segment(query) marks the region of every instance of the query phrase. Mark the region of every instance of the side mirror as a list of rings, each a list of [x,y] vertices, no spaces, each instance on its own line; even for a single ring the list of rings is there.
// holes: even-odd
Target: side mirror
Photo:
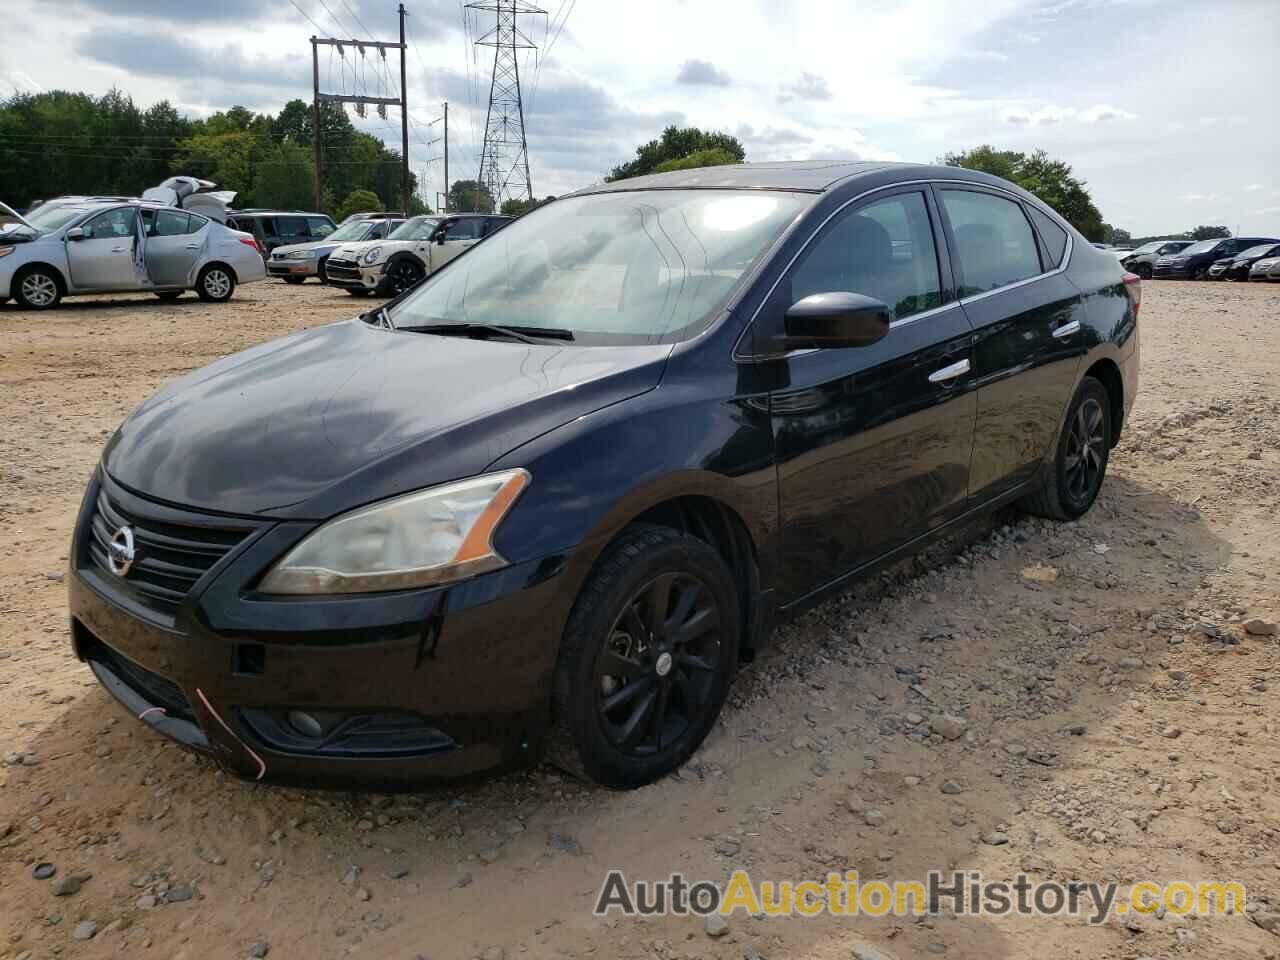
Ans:
[[[435,243],[438,245],[443,245],[446,239],[446,235],[444,231],[437,232],[435,239]]]
[[[65,235],[65,239],[69,241],[79,241],[85,239],[85,234],[83,228],[79,227],[75,227],[68,230]]]
[[[809,295],[796,302],[787,310],[784,318],[785,346],[789,349],[852,347],[868,346],[877,342],[887,335],[891,321],[891,310],[882,302],[860,294],[845,292],[829,292]]]

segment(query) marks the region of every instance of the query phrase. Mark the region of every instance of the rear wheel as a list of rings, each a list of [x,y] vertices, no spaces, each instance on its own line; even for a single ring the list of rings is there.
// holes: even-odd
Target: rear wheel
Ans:
[[[60,279],[51,269],[37,265],[25,268],[17,273],[12,282],[13,297],[21,307],[34,310],[50,309],[57,306],[62,296],[62,289]]]
[[[361,297],[370,295],[372,291],[365,288],[359,288],[347,287],[346,290],[350,295]]]
[[[175,301],[182,296],[185,291],[161,291],[154,293],[158,298],[164,301]]]
[[[1111,443],[1110,397],[1100,380],[1087,376],[1081,383],[1074,397],[1061,432],[1051,474],[1044,487],[1023,501],[1024,508],[1034,514],[1058,520],[1074,520],[1088,511],[1097,497],[1105,477]]]
[[[298,285],[304,282],[304,278],[300,277],[287,276],[282,278],[287,283],[293,285]]]
[[[1149,264],[1139,264],[1134,271],[1142,280],[1150,280],[1152,277],[1152,266]]]
[[[629,788],[652,782],[682,765],[712,729],[724,702],[737,664],[739,629],[737,593],[732,576],[720,556],[704,541],[668,528],[648,526],[630,527],[607,551],[581,591],[567,625],[555,672],[553,691],[553,730],[548,759],[571,773],[614,788]]]
[[[235,287],[235,281],[230,269],[220,264],[210,264],[201,271],[197,279],[196,290],[201,300],[208,302],[225,302],[230,299]]]

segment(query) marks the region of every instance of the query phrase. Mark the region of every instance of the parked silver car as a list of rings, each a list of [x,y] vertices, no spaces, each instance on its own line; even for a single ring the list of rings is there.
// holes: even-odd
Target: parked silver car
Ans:
[[[1267,257],[1254,261],[1249,271],[1248,280],[1255,281],[1280,280],[1280,255]]]
[[[57,305],[63,296],[112,292],[150,291],[164,299],[174,299],[193,288],[203,301],[228,301],[236,285],[265,279],[266,271],[254,239],[203,215],[158,202],[126,198],[66,197],[48,201],[9,225],[0,227],[0,304],[11,298],[27,309],[48,309]]]
[[[308,277],[314,276],[327,283],[326,265],[330,254],[345,243],[383,239],[406,219],[400,214],[363,214],[354,219],[348,218],[324,239],[275,247],[267,263],[269,276],[278,277],[290,283],[301,283]]]

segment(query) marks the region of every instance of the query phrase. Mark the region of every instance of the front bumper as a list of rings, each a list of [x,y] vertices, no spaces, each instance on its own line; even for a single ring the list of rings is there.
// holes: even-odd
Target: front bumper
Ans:
[[[1152,274],[1154,278],[1163,279],[1184,279],[1190,277],[1193,273],[1192,268],[1186,264],[1162,264],[1158,263],[1154,265]]]
[[[368,266],[353,261],[331,257],[326,263],[326,273],[330,283],[344,288],[376,291],[381,281],[387,264],[381,263]]]
[[[274,599],[253,593],[252,585],[271,562],[315,525],[245,520],[245,535],[207,569],[180,600],[149,594],[162,563],[145,564],[151,530],[173,537],[200,519],[125,490],[100,471],[86,495],[73,539],[69,585],[72,644],[76,654],[116,699],[153,729],[213,758],[236,775],[279,783],[393,789],[517,767],[536,761],[547,728],[552,670],[572,598],[565,596],[557,557],[521,564],[450,587],[346,598]],[[107,510],[112,521],[128,521],[138,538],[139,559],[124,578],[107,570],[95,545],[94,521]],[[326,727],[310,737],[288,720],[289,711],[304,711]]]
[[[315,259],[301,260],[272,259],[267,261],[266,268],[269,275],[273,277],[299,277],[304,278],[318,276],[317,262]]]

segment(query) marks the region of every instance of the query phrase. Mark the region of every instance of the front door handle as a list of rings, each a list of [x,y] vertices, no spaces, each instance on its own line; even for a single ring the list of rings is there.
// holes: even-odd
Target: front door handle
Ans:
[[[197,250],[201,249],[202,244],[196,243],[184,245],[187,250]]]
[[[1052,334],[1055,338],[1064,339],[1080,331],[1081,325],[1078,320],[1073,320],[1053,330]]]
[[[115,247],[111,248],[111,253],[120,253],[129,252],[129,248],[125,247]]]
[[[940,384],[947,383],[970,371],[970,361],[966,358],[949,365],[930,374],[928,379],[931,383]]]

